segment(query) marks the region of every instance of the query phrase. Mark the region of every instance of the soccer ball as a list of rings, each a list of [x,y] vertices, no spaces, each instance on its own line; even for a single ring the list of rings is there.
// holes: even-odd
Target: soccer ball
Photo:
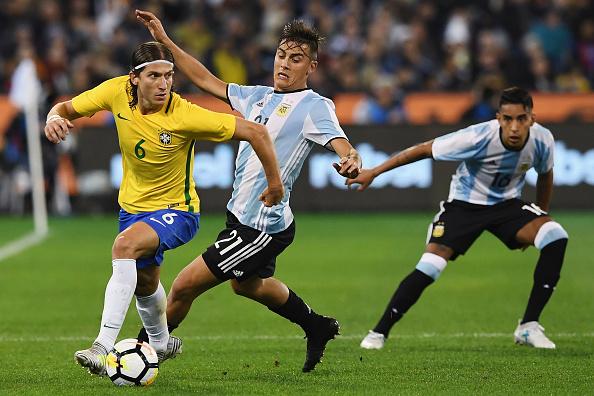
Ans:
[[[154,382],[158,374],[158,357],[155,349],[145,342],[140,341],[136,339],[124,339],[117,343],[107,357],[106,362],[106,369],[109,377],[115,385],[122,386],[148,386]]]

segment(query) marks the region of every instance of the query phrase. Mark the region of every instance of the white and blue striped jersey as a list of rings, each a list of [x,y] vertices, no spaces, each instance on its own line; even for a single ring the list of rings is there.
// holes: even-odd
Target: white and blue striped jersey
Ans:
[[[305,89],[288,93],[275,92],[272,87],[262,86],[242,86],[235,84],[228,84],[227,95],[232,108],[242,114],[245,119],[265,124],[275,147],[285,193],[282,203],[267,209],[258,198],[267,186],[264,170],[252,147],[247,142],[241,141],[236,160],[235,179],[233,185],[233,192],[227,207],[239,220],[243,224],[267,233],[276,233],[284,230],[293,222],[293,215],[289,203],[292,187],[299,174],[307,156],[315,144],[325,146],[334,138],[347,138],[337,119],[333,102],[309,89]]]
[[[475,204],[492,205],[506,200],[520,197],[525,181],[525,174],[532,166],[539,175],[549,172],[553,168],[554,150],[554,140],[550,131],[535,122],[530,129],[529,136],[524,147],[516,151],[505,148],[500,137],[500,127],[497,119],[487,122],[477,124],[437,138],[433,141],[432,150],[432,155],[435,160],[443,160],[462,161],[452,178],[448,200],[459,200]]]

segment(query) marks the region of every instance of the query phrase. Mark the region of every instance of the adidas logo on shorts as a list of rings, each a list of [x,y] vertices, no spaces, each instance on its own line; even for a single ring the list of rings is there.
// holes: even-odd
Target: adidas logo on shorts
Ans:
[[[235,270],[232,271],[235,276],[238,277],[242,276],[243,275],[243,271]]]

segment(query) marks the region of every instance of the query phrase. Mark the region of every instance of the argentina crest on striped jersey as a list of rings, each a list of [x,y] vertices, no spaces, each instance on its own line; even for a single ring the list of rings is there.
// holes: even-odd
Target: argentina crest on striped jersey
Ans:
[[[285,93],[275,92],[272,87],[262,86],[242,86],[235,84],[228,84],[227,93],[232,108],[240,112],[246,119],[266,125],[267,129],[274,144],[281,172],[281,177],[285,191],[285,196],[280,204],[267,209],[258,199],[267,185],[263,169],[251,146],[245,142],[241,142],[236,160],[235,178],[232,196],[227,207],[242,223],[256,229],[270,233],[280,232],[287,228],[293,220],[293,215],[289,205],[290,194],[294,182],[298,177],[307,156],[315,144],[326,146],[333,138],[347,138],[339,124],[332,101],[316,93],[310,89],[306,89]]]
[[[536,123],[530,129],[529,136],[524,147],[520,150],[508,150],[502,143],[499,124],[497,120],[476,124],[449,134],[438,137],[433,141],[432,152],[434,160],[462,161],[452,178],[448,200],[459,200],[476,204],[491,205],[510,199],[520,197],[525,183],[525,176],[527,171],[533,167],[538,174],[548,173],[553,167],[554,157],[554,138],[549,130]]]

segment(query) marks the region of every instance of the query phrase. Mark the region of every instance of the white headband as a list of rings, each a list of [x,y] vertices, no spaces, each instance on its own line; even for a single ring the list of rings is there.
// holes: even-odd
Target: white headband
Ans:
[[[137,70],[144,67],[149,65],[162,63],[165,64],[169,65],[172,67],[175,65],[171,62],[166,60],[159,59],[161,60],[157,60],[146,62],[143,63],[134,67],[133,70]]]

